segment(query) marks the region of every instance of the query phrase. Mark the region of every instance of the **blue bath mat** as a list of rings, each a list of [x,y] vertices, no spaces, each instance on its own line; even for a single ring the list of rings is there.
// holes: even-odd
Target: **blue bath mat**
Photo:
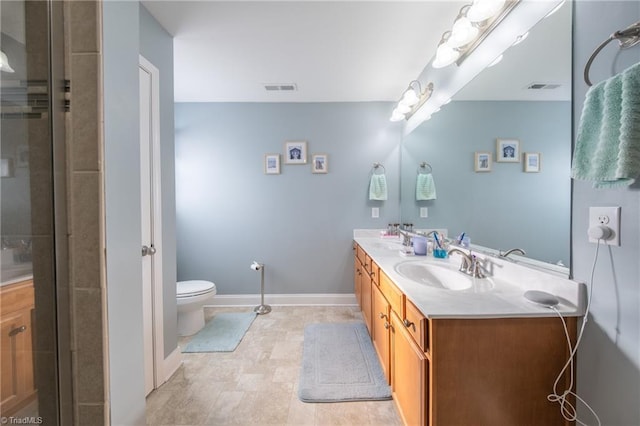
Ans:
[[[221,313],[216,315],[209,321],[205,325],[190,341],[182,351],[183,353],[204,352],[232,352],[237,347],[254,320],[257,314],[253,312],[246,312],[242,313]]]
[[[303,357],[298,392],[299,399],[304,402],[334,402],[391,399],[391,389],[386,380],[365,325],[359,321],[351,323],[309,324],[304,331]]]

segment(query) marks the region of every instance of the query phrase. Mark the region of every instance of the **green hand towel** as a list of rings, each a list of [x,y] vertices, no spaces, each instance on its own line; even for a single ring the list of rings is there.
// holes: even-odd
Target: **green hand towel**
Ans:
[[[371,177],[369,191],[369,200],[387,200],[387,189],[386,178],[384,174],[372,174]]]
[[[416,200],[431,200],[436,199],[436,190],[433,178],[431,173],[423,173],[417,175],[416,190]]]
[[[577,179],[592,181],[595,188],[613,188],[631,185],[640,174],[640,62],[621,73],[590,88],[586,96],[577,135],[571,177]]]

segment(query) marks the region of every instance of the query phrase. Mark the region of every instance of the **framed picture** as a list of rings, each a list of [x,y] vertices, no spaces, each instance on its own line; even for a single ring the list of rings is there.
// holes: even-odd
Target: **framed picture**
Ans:
[[[307,141],[286,141],[285,144],[285,164],[307,164]]]
[[[513,162],[517,163],[520,162],[519,140],[515,139],[497,139],[496,148],[496,162]]]
[[[492,156],[490,152],[475,152],[474,159],[474,168],[475,172],[491,172],[491,158]]]
[[[533,173],[540,172],[541,162],[541,153],[524,153],[524,172]]]
[[[280,154],[275,154],[271,153],[269,154],[265,154],[264,159],[264,174],[280,174]]]
[[[327,154],[312,154],[312,173],[328,173],[328,165]]]

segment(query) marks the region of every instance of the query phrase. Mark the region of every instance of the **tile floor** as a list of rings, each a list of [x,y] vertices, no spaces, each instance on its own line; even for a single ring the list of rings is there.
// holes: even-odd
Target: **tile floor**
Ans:
[[[271,313],[257,317],[236,350],[230,353],[205,353],[183,354],[183,364],[168,382],[150,394],[147,400],[146,414],[148,425],[294,425],[326,426],[341,425],[374,426],[400,426],[401,422],[392,401],[379,401],[313,404],[300,402],[297,397],[298,377],[302,354],[303,332],[305,325],[317,322],[333,322],[361,320],[362,316],[357,307],[274,307]],[[251,308],[207,308],[205,312],[207,319],[219,312],[251,311]],[[183,347],[190,338],[180,338],[179,343]]]

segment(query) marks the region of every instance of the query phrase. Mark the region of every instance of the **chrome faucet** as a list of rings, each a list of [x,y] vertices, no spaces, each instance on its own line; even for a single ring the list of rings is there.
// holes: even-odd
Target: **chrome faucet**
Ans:
[[[500,257],[506,258],[507,257],[511,254],[513,253],[517,253],[523,256],[527,254],[526,253],[523,249],[518,248],[514,248],[502,253],[500,253]]]
[[[454,249],[449,250],[448,254],[457,253],[462,256],[462,262],[459,271],[471,276],[475,278],[484,278],[486,277],[482,270],[482,266],[480,265],[478,260],[476,256],[470,252],[469,254],[468,254],[457,248],[452,248]]]

